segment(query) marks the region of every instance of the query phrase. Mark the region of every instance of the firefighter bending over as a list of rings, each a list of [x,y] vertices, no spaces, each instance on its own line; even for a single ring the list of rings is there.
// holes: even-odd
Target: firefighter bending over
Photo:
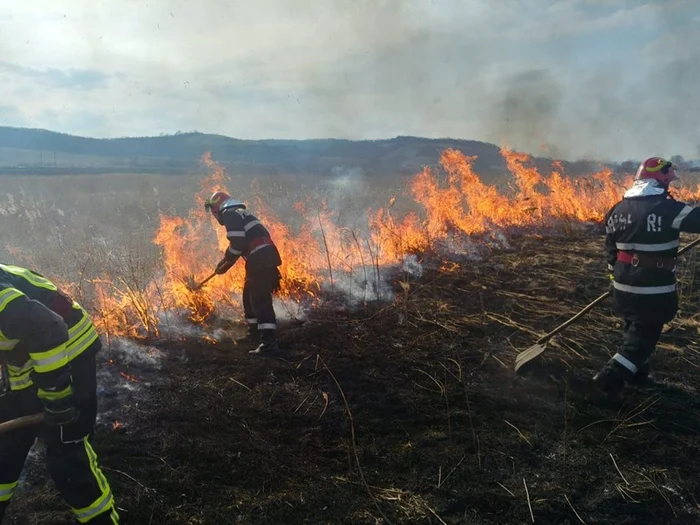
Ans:
[[[101,348],[101,341],[89,317],[79,304],[69,298],[53,283],[39,274],[21,267],[0,264],[0,364],[3,370],[0,385],[0,423],[44,411],[44,422],[39,425],[12,431],[0,436],[0,523],[16,488],[28,453],[37,436],[45,442],[48,468],[56,487],[80,523],[117,525],[119,520],[110,486],[99,466],[96,454],[89,441],[95,425],[97,412],[95,355]]]
[[[246,274],[243,292],[243,307],[248,331],[247,340],[256,340],[259,336],[261,344],[249,353],[255,354],[272,355],[278,353],[276,316],[273,306],[273,293],[279,289],[281,277],[278,267],[282,264],[280,255],[267,230],[257,217],[247,212],[244,203],[230,197],[227,193],[218,190],[205,203],[205,209],[211,212],[220,225],[226,226],[227,236],[230,244],[216,268],[216,273],[224,274],[242,257],[246,260],[245,269]]]
[[[605,244],[608,268],[613,274],[612,291],[614,310],[624,319],[624,336],[621,348],[593,379],[593,383],[609,396],[617,396],[627,383],[643,385],[652,383],[649,373],[650,359],[662,332],[663,325],[673,319],[678,309],[678,298],[676,287],[675,268],[680,232],[700,233],[700,210],[673,199],[669,194],[669,184],[678,178],[670,161],[656,157],[645,160],[638,168],[633,186],[624,194],[624,198],[609,211],[605,219],[607,237]]]

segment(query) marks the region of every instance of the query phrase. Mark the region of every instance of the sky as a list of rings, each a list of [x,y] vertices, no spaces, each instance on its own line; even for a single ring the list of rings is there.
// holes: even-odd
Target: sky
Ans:
[[[567,159],[625,160],[657,155],[700,158],[700,2],[696,0],[179,0],[0,0],[0,125],[42,128],[92,137],[148,136],[194,130],[243,138],[322,138],[377,139],[406,135],[480,140]]]

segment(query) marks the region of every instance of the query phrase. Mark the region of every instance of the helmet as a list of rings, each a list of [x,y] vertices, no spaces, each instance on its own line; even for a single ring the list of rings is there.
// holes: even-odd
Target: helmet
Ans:
[[[221,205],[227,200],[231,197],[225,192],[221,191],[217,191],[212,194],[205,202],[204,206],[206,211],[211,211],[212,215],[218,219],[218,216]]]
[[[205,202],[205,210],[210,211],[216,220],[222,224],[222,220],[220,214],[224,211],[231,208],[236,209],[241,208],[245,209],[246,207],[244,203],[232,198],[225,191],[217,191],[210,196]]]
[[[673,181],[678,179],[673,166],[671,162],[659,157],[651,157],[640,164],[635,176],[635,180],[649,179],[653,179],[662,184],[668,186]]]

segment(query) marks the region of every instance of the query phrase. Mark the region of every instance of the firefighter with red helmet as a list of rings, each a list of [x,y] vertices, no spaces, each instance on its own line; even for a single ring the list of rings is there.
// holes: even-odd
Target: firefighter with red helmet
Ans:
[[[619,350],[593,379],[594,384],[609,396],[617,396],[627,384],[650,384],[649,372],[650,359],[662,332],[663,325],[673,319],[678,309],[678,298],[676,288],[675,266],[681,232],[700,233],[700,208],[692,207],[671,197],[669,193],[669,184],[678,178],[671,162],[659,157],[651,157],[640,164],[632,187],[626,191],[622,200],[613,207],[605,217],[606,235],[605,247],[608,266],[612,280],[613,308],[624,319],[624,333],[623,342]]]
[[[248,331],[246,339],[255,341],[259,336],[260,344],[251,354],[273,355],[278,352],[276,315],[273,306],[273,293],[279,289],[281,277],[278,267],[282,264],[280,255],[268,231],[258,218],[247,211],[245,204],[233,198],[223,191],[216,191],[205,202],[205,209],[210,211],[220,225],[225,226],[230,245],[216,268],[216,274],[225,274],[242,256],[246,262],[245,269],[246,273],[243,291],[243,308]]]

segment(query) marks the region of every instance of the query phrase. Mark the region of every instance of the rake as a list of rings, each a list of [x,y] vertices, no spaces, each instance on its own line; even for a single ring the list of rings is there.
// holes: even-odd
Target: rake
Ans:
[[[214,272],[202,281],[197,283],[195,276],[192,274],[187,276],[182,279],[182,281],[185,285],[190,291],[196,291],[200,289],[206,283],[217,275],[216,272]]]
[[[540,355],[546,350],[548,341],[554,336],[582,317],[591,310],[598,304],[610,296],[610,292],[608,291],[597,298],[592,302],[571,318],[553,330],[536,341],[535,345],[520,353],[516,356],[515,363],[515,372],[517,372],[520,368]],[[699,237],[677,252],[679,256],[696,246],[700,241]]]

